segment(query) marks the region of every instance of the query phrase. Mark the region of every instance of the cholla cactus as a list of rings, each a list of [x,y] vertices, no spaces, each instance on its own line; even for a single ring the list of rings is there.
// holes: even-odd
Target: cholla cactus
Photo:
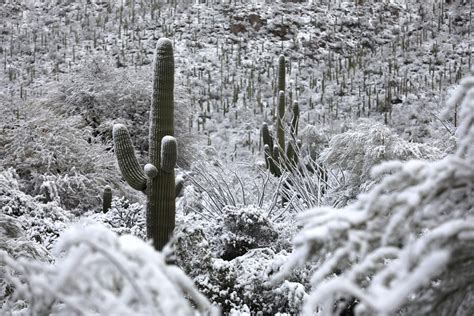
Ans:
[[[473,147],[474,137],[474,77],[461,81],[461,87],[447,105],[451,108],[462,102],[460,114],[462,121],[457,131],[460,140],[457,152],[435,162],[416,160],[406,162],[394,161],[385,163],[371,170],[373,176],[387,175],[367,193],[359,195],[358,200],[343,209],[334,209],[330,207],[316,208],[302,215],[300,219],[304,225],[302,232],[294,239],[295,249],[290,261],[278,277],[284,276],[296,266],[317,256],[320,265],[314,271],[311,281],[313,290],[304,307],[304,314],[311,315],[318,306],[322,315],[337,315],[341,312],[336,303],[346,300],[357,301],[354,311],[356,315],[391,315],[399,312],[409,315],[469,315],[474,313],[472,302],[474,278],[474,165]]]
[[[150,115],[149,146],[149,162],[142,170],[135,155],[128,131],[124,125],[116,124],[113,129],[114,145],[119,166],[123,176],[132,188],[143,192],[147,195],[146,214],[147,237],[153,239],[153,243],[156,249],[161,250],[168,241],[175,227],[175,197],[176,193],[174,169],[177,158],[176,142],[174,136],[174,61],[172,44],[169,39],[162,38],[158,41],[156,49],[152,101]]]

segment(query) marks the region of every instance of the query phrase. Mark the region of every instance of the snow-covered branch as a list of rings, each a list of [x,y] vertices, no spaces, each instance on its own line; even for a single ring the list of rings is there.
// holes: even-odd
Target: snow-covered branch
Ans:
[[[387,175],[367,193],[360,194],[355,202],[342,209],[324,208],[313,209],[299,216],[304,228],[294,240],[295,250],[288,264],[278,275],[277,280],[282,278],[296,265],[318,258],[319,265],[314,271],[311,282],[313,289],[303,311],[310,316],[316,309],[323,315],[338,314],[337,303],[342,300],[356,301],[355,312],[359,315],[373,314],[388,315],[401,311],[409,314],[430,314],[434,312],[445,315],[470,313],[463,301],[472,299],[474,276],[474,253],[474,166],[473,153],[474,129],[474,79],[463,80],[459,89],[448,103],[451,107],[456,103],[461,103],[460,116],[462,120],[457,132],[460,141],[456,153],[434,162],[414,160],[403,163],[397,161],[385,163],[372,169],[372,176]]]

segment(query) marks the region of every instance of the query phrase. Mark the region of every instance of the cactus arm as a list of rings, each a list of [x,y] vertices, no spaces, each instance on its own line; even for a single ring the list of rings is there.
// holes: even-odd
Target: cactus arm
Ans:
[[[133,145],[127,128],[122,124],[115,124],[113,128],[113,139],[115,152],[120,170],[127,183],[133,188],[140,191],[144,191],[146,187],[146,177],[139,164],[134,152]]]
[[[158,174],[158,169],[153,165],[149,163],[144,166],[144,172],[147,178],[147,179],[151,179],[155,178]]]
[[[161,164],[160,168],[165,172],[170,172],[174,170],[176,164],[177,158],[177,145],[176,140],[174,137],[170,136],[166,136],[162,138],[161,143]]]
[[[284,91],[280,91],[279,94],[278,106],[277,119],[277,135],[278,145],[280,148],[283,153],[285,150],[285,137],[284,132],[283,121],[285,113],[285,96]]]
[[[268,145],[271,148],[273,148],[273,141],[272,136],[269,131],[267,123],[264,122],[262,125],[261,131],[263,143],[264,145]]]
[[[300,114],[299,105],[297,101],[295,101],[293,105],[293,116],[291,124],[291,137],[292,139],[296,139],[298,133],[299,119]]]
[[[180,176],[177,176],[175,180],[176,183],[175,188],[175,197],[178,197],[182,192],[184,188],[184,178]]]
[[[276,145],[274,145],[273,150],[273,157],[272,161],[273,161],[274,170],[273,174],[278,177],[281,176],[281,172],[280,167],[283,165],[281,160],[280,159],[280,152],[281,148]]]

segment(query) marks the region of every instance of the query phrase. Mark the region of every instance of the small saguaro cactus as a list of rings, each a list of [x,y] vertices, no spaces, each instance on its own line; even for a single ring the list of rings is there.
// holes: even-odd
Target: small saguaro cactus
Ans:
[[[281,91],[285,91],[286,75],[286,63],[284,55],[280,55],[279,58],[279,67],[278,86],[278,92]]]
[[[277,121],[277,135],[278,145],[283,153],[285,150],[285,140],[283,122],[285,114],[285,100],[286,78],[286,64],[285,57],[282,55],[279,56],[278,75],[278,98]]]
[[[285,114],[285,96],[284,91],[279,91],[278,107],[277,116],[277,137],[278,145],[280,148],[280,150],[284,152],[285,148],[285,135],[283,123]]]
[[[174,136],[174,60],[172,44],[169,39],[163,38],[157,42],[155,57],[152,100],[150,114],[149,145],[149,163],[141,168],[135,155],[128,131],[124,125],[120,124],[114,125],[113,132],[114,145],[119,167],[124,178],[131,187],[145,193],[147,197],[146,210],[146,216],[147,238],[151,238],[156,249],[161,250],[168,241],[175,227],[175,198],[176,194],[174,169],[177,158],[177,145]]]
[[[102,210],[105,214],[110,208],[111,210],[112,195],[112,191],[111,187],[107,185],[107,186],[104,187],[102,199]]]

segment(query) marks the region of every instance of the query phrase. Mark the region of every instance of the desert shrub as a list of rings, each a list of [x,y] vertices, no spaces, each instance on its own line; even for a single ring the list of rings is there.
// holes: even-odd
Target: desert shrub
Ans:
[[[163,255],[139,239],[129,235],[119,237],[114,233],[99,225],[86,226],[77,223],[61,236],[54,250],[55,263],[51,264],[31,261],[24,258],[14,259],[4,251],[0,251],[0,262],[6,269],[5,282],[14,288],[14,293],[2,307],[2,313],[16,312],[34,314],[52,314],[60,315],[83,314],[107,314],[122,315],[139,314],[170,315],[174,314],[185,315],[205,314],[214,310],[205,298],[195,288],[191,281],[177,267],[166,264]]]
[[[432,160],[440,157],[440,151],[437,149],[425,144],[413,143],[406,141],[393,132],[385,125],[369,119],[363,119],[356,125],[345,132],[332,137],[327,148],[321,153],[319,160],[330,169],[343,171],[340,173],[339,185],[335,186],[334,190],[338,196],[335,200],[343,198],[346,202],[354,197],[360,192],[364,192],[374,184],[378,180],[370,177],[370,171],[372,167],[384,161],[397,160],[422,159]],[[342,204],[335,201],[334,204]]]
[[[383,163],[372,171],[373,177],[385,174],[384,178],[367,192],[360,195],[356,201],[341,209],[327,207],[310,210],[299,218],[305,227],[294,239],[295,249],[288,264],[275,280],[279,280],[294,267],[314,257],[320,258],[320,263],[314,271],[311,278],[313,289],[304,307],[305,314],[312,314],[317,307],[323,315],[337,315],[340,311],[338,302],[357,302],[352,308],[357,315],[380,314],[433,315],[464,315],[474,313],[472,302],[474,275],[473,271],[474,261],[474,186],[474,149],[474,77],[462,80],[461,86],[447,104],[451,114],[455,105],[461,103],[460,116],[462,120],[457,132],[459,141],[456,153],[434,162],[415,160],[404,162],[397,161]]]
[[[307,268],[296,269],[290,278],[283,284],[276,286],[270,286],[268,282],[273,274],[277,272],[286,260],[288,250],[290,246],[288,241],[296,228],[289,223],[284,224],[272,222],[264,210],[249,206],[244,208],[227,207],[223,209],[222,217],[209,221],[193,213],[179,218],[174,243],[177,264],[193,279],[200,291],[221,308],[224,313],[239,312],[274,314],[280,312],[294,314],[298,312],[307,290],[304,285],[306,282]]]
[[[93,208],[100,203],[100,193],[106,184],[111,184],[120,192],[124,193],[128,192],[126,186],[122,185],[118,174],[115,169],[115,158],[99,143],[95,142],[88,127],[84,125],[80,117],[74,116],[65,118],[37,103],[23,103],[19,102],[19,119],[12,114],[4,118],[3,135],[4,146],[0,150],[0,154],[3,158],[2,163],[3,167],[14,167],[21,180],[21,189],[28,194],[35,196],[42,194],[47,201],[57,198],[60,205],[67,209],[77,208],[81,210]],[[48,192],[53,194],[48,197]]]
[[[0,249],[14,259],[20,258],[20,257],[33,259],[41,261],[49,261],[50,257],[49,252],[42,246],[29,238],[22,227],[20,219],[0,213]],[[13,293],[14,287],[10,284],[9,284],[3,276],[6,275],[8,269],[4,265],[0,263],[0,274],[3,278],[0,278],[0,302],[5,302]]]
[[[276,197],[274,193],[278,185],[278,181],[272,177],[264,170],[260,168],[247,165],[240,165],[236,168],[216,160],[212,163],[204,162],[195,164],[190,172],[186,176],[192,186],[184,192],[184,200],[182,204],[185,212],[198,212],[202,217],[210,219],[221,216],[226,206],[236,207],[253,206],[266,209],[269,213],[275,206],[275,201]]]
[[[118,198],[114,197],[112,200],[112,206],[106,213],[102,213],[101,209],[97,209],[97,213],[84,214],[89,218],[97,222],[99,222],[119,235],[129,234],[137,237],[146,240],[145,217],[143,205],[136,203],[132,203],[124,197]]]
[[[225,260],[230,260],[239,256],[243,255],[252,249],[270,247],[275,246],[279,248],[282,246],[274,242],[278,239],[278,233],[270,219],[266,216],[263,210],[251,207],[241,208],[226,207],[223,211],[223,215],[218,223],[214,232],[216,245],[214,245],[217,255]],[[274,249],[277,251],[281,249]]]
[[[138,69],[126,68],[117,68],[111,58],[100,54],[96,54],[85,60],[83,65],[77,73],[70,75],[57,86],[52,87],[52,90],[44,101],[44,105],[54,109],[58,113],[67,116],[73,116],[80,115],[84,124],[91,128],[92,137],[99,137],[104,143],[109,144],[112,138],[112,127],[114,123],[122,123],[128,126],[133,142],[141,157],[148,152],[148,125],[152,91],[152,82],[153,74],[151,64]],[[194,139],[192,135],[188,134],[188,96],[182,92],[178,86],[176,91],[175,110],[175,135],[178,140],[178,146],[181,165],[186,165],[192,150],[191,145]]]
[[[20,191],[19,177],[12,168],[0,172],[0,209],[1,213],[15,218],[20,221],[22,227],[25,231],[25,235],[31,240],[35,241],[50,250],[54,242],[62,231],[71,223],[73,216],[70,212],[66,211],[59,206],[56,201],[45,203]]]

